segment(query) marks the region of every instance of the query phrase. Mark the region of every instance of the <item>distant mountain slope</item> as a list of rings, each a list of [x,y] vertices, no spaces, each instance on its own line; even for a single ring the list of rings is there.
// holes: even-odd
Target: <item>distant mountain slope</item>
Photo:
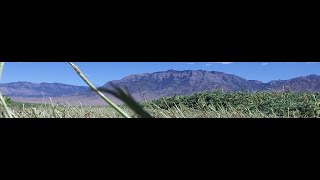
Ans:
[[[256,91],[279,90],[283,90],[300,91],[307,91],[320,92],[320,76],[316,75],[311,75],[304,77],[300,77],[288,80],[282,80],[272,81],[268,83],[264,83],[254,80],[247,80],[238,76],[221,72],[196,70],[196,71],[189,70],[185,71],[181,71],[169,70],[170,71],[158,72],[149,74],[149,73],[133,75],[128,76],[120,80],[112,81],[107,83],[102,87],[106,88],[110,88],[110,83],[111,83],[128,88],[129,92],[135,95],[139,94],[139,86],[141,92],[146,94],[150,98],[157,98],[163,96],[171,96],[175,94],[177,95],[192,94],[196,92],[218,90],[222,90],[226,92],[244,90]]]
[[[248,81],[240,77],[233,75],[223,73],[219,72],[213,72],[198,70],[200,71],[193,71],[189,70],[183,71],[168,70],[170,71],[158,72],[149,74],[145,74],[131,75],[124,78],[120,80],[112,81],[107,83],[102,87],[106,88],[110,88],[110,83],[118,85],[122,87],[127,87],[130,93],[135,94],[139,94],[139,87],[141,92],[147,94],[147,97],[152,98],[163,96],[170,96],[176,94],[178,95],[183,94],[190,94],[196,92],[212,90],[217,89],[222,89],[225,91],[233,91],[240,90],[242,86],[244,87],[249,85]]]
[[[20,82],[12,82],[14,83],[10,83],[0,84],[0,91],[5,94],[9,96],[28,97],[54,97],[73,96],[83,94],[89,91],[89,87],[69,85],[58,83],[40,83]]]
[[[265,89],[270,90],[282,90],[282,89],[294,91],[303,91],[320,92],[320,76],[312,74],[310,74],[312,75],[299,77],[288,80],[284,80],[272,81],[266,84],[266,85]]]

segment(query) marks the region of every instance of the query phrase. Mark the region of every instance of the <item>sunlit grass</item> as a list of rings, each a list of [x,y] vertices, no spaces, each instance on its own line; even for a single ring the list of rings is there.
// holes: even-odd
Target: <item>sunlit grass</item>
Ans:
[[[127,118],[129,118],[131,117],[114,103],[110,100],[100,91],[91,83],[81,71],[76,65],[70,62],[69,63],[72,67],[88,86],[89,85],[90,88],[95,92],[106,102],[114,109],[118,112],[123,116]]]
[[[293,93],[271,92],[247,93],[230,93],[212,92],[210,93],[198,93],[191,96],[167,97],[152,101],[148,101],[140,104],[147,113],[156,118],[320,118],[320,93]],[[72,106],[67,103],[61,105],[53,104],[27,104],[14,102],[9,105],[16,117],[25,118],[124,118],[114,108],[102,106]],[[131,117],[135,118],[140,117],[129,105],[121,105],[120,108]]]
[[[13,118],[13,117],[12,113],[8,107],[6,102],[1,92],[0,93],[0,103],[4,108],[5,117],[8,118]],[[4,62],[0,62],[0,81],[1,83],[2,71],[3,73]]]

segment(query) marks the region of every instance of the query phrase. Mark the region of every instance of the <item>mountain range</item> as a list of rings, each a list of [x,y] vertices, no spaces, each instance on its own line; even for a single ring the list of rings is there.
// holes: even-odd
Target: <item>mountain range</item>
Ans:
[[[106,83],[102,87],[107,89],[111,88],[110,84],[112,83],[121,87],[125,87],[128,91],[136,100],[141,101],[145,97],[148,99],[155,99],[163,96],[184,95],[189,95],[198,92],[217,90],[222,90],[226,92],[233,92],[242,90],[257,91],[282,90],[320,92],[320,76],[312,74],[307,76],[303,76],[287,80],[275,80],[265,83],[255,80],[247,80],[236,75],[213,71],[195,70],[187,70],[183,71],[171,70],[159,72],[130,75],[122,79],[111,81]],[[79,86],[57,83],[42,83],[20,82],[13,82],[0,84],[0,91],[10,97],[19,101],[32,102],[41,102],[49,97],[60,102],[69,100],[70,102],[76,101],[73,103],[87,102],[83,104],[96,105],[105,104],[98,96],[87,87],[83,86]]]

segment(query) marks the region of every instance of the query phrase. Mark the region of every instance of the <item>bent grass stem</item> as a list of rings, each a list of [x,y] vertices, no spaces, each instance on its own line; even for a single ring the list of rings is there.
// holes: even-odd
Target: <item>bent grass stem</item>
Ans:
[[[95,91],[99,96],[113,108],[123,116],[126,118],[131,118],[130,116],[115,104],[110,100],[101,92],[88,80],[78,67],[74,64],[70,62],[68,62],[77,73],[91,89]]]
[[[1,103],[4,107],[5,113],[7,117],[12,118],[13,118],[12,114],[11,114],[10,110],[7,105],[3,96],[1,92],[0,93],[0,99]],[[0,62],[0,81],[1,79],[2,74],[4,63],[5,62]]]

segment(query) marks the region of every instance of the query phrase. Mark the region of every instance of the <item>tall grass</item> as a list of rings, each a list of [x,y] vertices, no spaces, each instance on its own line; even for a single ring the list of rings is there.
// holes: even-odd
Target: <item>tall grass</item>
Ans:
[[[0,82],[1,80],[2,74],[4,63],[5,62],[0,62]]]
[[[81,71],[76,65],[70,62],[69,63],[72,67],[83,80],[86,84],[88,84],[90,88],[94,91],[106,102],[113,108],[122,115],[127,118],[132,118],[129,115],[120,108],[114,103],[110,100],[101,92],[91,83]]]
[[[185,107],[206,112],[213,111],[220,112],[224,111],[231,112],[240,112],[246,114],[259,114],[263,113],[264,115],[274,117],[274,116],[281,117],[320,117],[320,93],[300,92],[301,93],[293,92],[242,92],[224,93],[216,90],[215,92],[199,93],[189,96],[166,97],[153,101],[159,108],[168,110],[177,107]]]
[[[5,100],[1,92],[0,93],[0,101],[4,108],[5,116],[8,118],[13,118],[13,116],[10,110],[7,105]],[[3,73],[4,62],[0,62],[0,81],[1,83],[2,71]]]
[[[233,93],[211,92],[209,93],[199,93],[189,96],[182,96],[159,98],[161,99],[146,102],[141,104],[145,110],[153,117],[158,118],[320,118],[320,93],[295,93],[273,92],[245,93]],[[58,105],[53,104],[49,105],[35,104],[25,104],[14,102],[9,106],[17,117],[26,118],[30,117],[37,118],[120,118],[124,117],[111,107],[99,106],[94,107],[90,106],[72,106],[66,103]],[[130,117],[141,117],[126,104],[120,106],[123,111],[127,113]]]

